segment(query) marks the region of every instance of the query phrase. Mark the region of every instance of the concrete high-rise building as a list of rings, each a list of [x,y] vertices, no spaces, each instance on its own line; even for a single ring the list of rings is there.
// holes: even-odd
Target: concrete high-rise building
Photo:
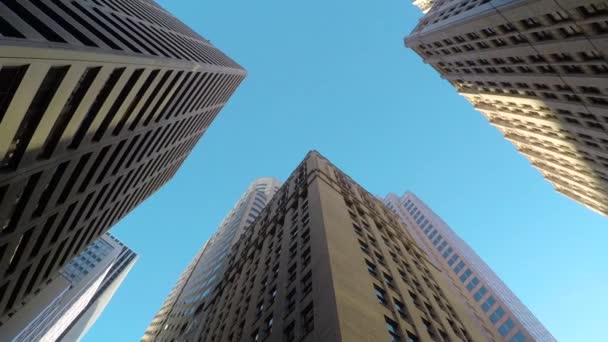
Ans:
[[[443,275],[451,282],[461,300],[468,308],[473,319],[484,328],[488,337],[498,341],[520,342],[527,341],[551,342],[556,340],[543,325],[475,252],[437,215],[422,201],[412,193],[408,192],[401,197],[391,194],[386,197],[384,201],[387,206],[401,218],[409,232],[424,250],[434,264],[443,271]]]
[[[251,184],[219,226],[217,230],[201,249],[192,262],[181,276],[143,336],[143,341],[168,340],[172,337],[178,336],[182,333],[186,334],[191,331],[181,331],[181,327],[185,324],[195,325],[194,322],[198,322],[199,307],[205,303],[213,294],[215,288],[222,278],[230,249],[244,231],[257,217],[281,185],[280,181],[273,178],[258,178]]]
[[[462,306],[436,268],[427,259],[397,215],[316,152],[311,152],[255,219],[226,252],[225,266],[212,293],[198,304],[188,321],[167,321],[163,328],[173,332],[159,338],[147,333],[143,341],[263,341],[276,342],[349,341],[482,341],[482,333],[467,317]]]
[[[605,37],[608,32],[608,3],[598,0],[437,0],[406,40],[406,44],[432,66],[487,118],[532,164],[561,193],[604,215],[608,215],[608,86],[608,41]]]
[[[0,325],[38,290],[57,275],[59,269],[173,176],[245,75],[245,71],[202,37],[184,25],[153,1],[135,0],[78,0],[28,1],[0,0]]]
[[[59,273],[58,279],[53,280],[52,286],[46,287],[39,292],[14,315],[7,319],[0,329],[0,340],[18,342],[41,341],[79,341],[82,336],[87,331],[97,318],[131,268],[137,258],[136,254],[111,235],[107,233],[91,243],[86,249],[67,264]],[[58,288],[56,284],[63,284]]]

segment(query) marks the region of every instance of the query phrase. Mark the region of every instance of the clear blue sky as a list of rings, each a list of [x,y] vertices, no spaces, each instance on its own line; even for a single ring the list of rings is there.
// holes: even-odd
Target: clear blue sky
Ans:
[[[247,68],[249,74],[173,180],[119,223],[112,232],[140,255],[140,259],[85,341],[138,341],[178,277],[248,185],[257,176],[274,176],[284,180],[310,149],[317,149],[371,192],[380,195],[411,190],[419,195],[467,241],[560,341],[605,341],[608,271],[607,245],[608,220],[556,192],[492,126],[416,55],[403,46],[403,37],[411,31],[421,15],[409,0],[320,0],[298,1],[273,0],[189,1],[161,0],[160,4]]]

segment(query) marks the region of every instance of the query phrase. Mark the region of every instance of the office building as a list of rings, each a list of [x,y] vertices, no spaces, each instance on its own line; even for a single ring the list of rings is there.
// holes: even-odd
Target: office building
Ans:
[[[60,336],[58,340],[68,342],[76,342],[81,340],[100,316],[136,262],[138,257],[134,252],[111,235],[106,233],[104,237],[109,237],[119,243],[120,252],[114,261],[97,290],[91,299],[77,316],[73,319]]]
[[[33,293],[48,285],[48,281],[56,277],[59,269],[172,177],[245,75],[245,71],[216,48],[152,1],[130,0],[80,0],[26,1],[0,0],[0,324],[15,314]]]
[[[271,342],[312,341],[447,341],[481,341],[481,333],[465,314],[462,306],[440,276],[440,271],[427,260],[397,216],[314,150],[309,153],[250,226],[246,228],[227,253],[224,270],[212,294],[199,303],[190,319],[171,328],[173,333],[157,339],[146,334],[144,341],[176,340],[185,341],[267,341]]]
[[[46,287],[39,292],[14,315],[5,321],[4,325],[0,329],[0,340],[18,342],[41,341],[79,341],[82,336],[97,318],[136,260],[136,254],[111,235],[107,233],[92,243],[81,253],[69,262],[59,273],[58,278],[53,281],[51,286]],[[63,338],[69,331],[69,338]],[[55,284],[64,285],[57,288]]]
[[[183,324],[190,323],[196,319],[198,307],[210,297],[221,278],[225,268],[229,251],[233,244],[261,212],[281,185],[279,181],[273,178],[258,178],[251,184],[219,226],[217,230],[201,249],[192,262],[181,276],[151,323],[144,336],[143,341],[164,340],[175,335]]]
[[[472,317],[485,330],[487,335],[497,341],[507,341],[511,342],[534,341],[550,342],[556,340],[543,325],[475,252],[437,215],[422,201],[412,193],[408,192],[401,197],[390,193],[384,200],[386,205],[401,218],[409,232],[453,286],[463,303],[468,307]]]
[[[604,215],[608,215],[608,87],[608,41],[604,38],[608,30],[608,3],[596,0],[437,0],[406,40],[406,44],[432,66],[501,132],[559,192]]]

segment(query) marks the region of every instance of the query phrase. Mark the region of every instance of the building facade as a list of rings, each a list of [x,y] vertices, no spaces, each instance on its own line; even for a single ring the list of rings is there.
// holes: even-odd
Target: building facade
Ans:
[[[424,250],[435,265],[440,269],[451,284],[462,301],[468,308],[472,317],[486,332],[487,336],[497,341],[521,342],[526,341],[537,341],[548,342],[556,340],[543,325],[475,252],[437,215],[422,201],[412,193],[408,192],[401,197],[390,193],[384,200],[387,207],[397,214],[405,224],[410,233]]]
[[[314,150],[304,160],[228,252],[225,269],[213,293],[199,305],[192,318],[179,327],[175,334],[161,340],[200,341],[267,341],[271,342],[312,341],[447,341],[482,341],[482,334],[463,312],[463,308],[440,275],[440,271],[427,260],[397,216]]]
[[[118,245],[119,252],[117,256],[92,297],[74,319],[72,319],[59,337],[57,341],[72,342],[77,342],[81,340],[90,329],[102,313],[134,265],[138,258],[137,254],[110,234],[106,233],[102,238],[109,238],[115,241]]]
[[[84,327],[79,330],[81,336],[97,317],[87,316],[87,310],[97,304],[97,299],[103,296],[109,288],[116,284],[116,279],[124,279],[136,259],[136,254],[110,234],[107,233],[91,243],[84,251],[69,262],[59,273],[58,279],[54,280],[53,284],[66,284],[60,288],[52,290],[52,286],[46,287],[13,316],[8,319],[0,329],[0,340],[5,341],[21,342],[36,341],[78,341],[79,338],[62,339],[61,337],[72,327]],[[80,324],[81,320],[88,321]]]
[[[35,292],[56,276],[59,269],[171,178],[244,77],[245,71],[220,51],[152,1],[134,0],[17,1],[1,0],[0,9],[0,324],[15,313]]]
[[[184,324],[192,327],[201,319],[197,316],[201,306],[214,294],[214,290],[222,278],[230,248],[245,230],[257,217],[281,185],[280,181],[273,178],[258,178],[251,184],[219,226],[217,230],[201,249],[187,269],[180,277],[161,308],[152,321],[143,338],[144,341],[164,341],[177,334],[187,336],[188,330],[181,331]]]
[[[447,80],[504,135],[559,192],[604,215],[608,215],[608,76],[608,41],[605,37],[608,32],[608,4],[603,0],[438,0],[406,39],[406,44],[432,66]]]

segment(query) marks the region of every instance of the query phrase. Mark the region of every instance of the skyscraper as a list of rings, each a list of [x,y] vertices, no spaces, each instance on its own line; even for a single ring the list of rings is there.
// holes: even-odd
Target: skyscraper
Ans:
[[[306,342],[361,341],[482,341],[481,333],[465,314],[461,305],[434,266],[428,261],[398,217],[374,197],[316,152],[310,152],[261,212],[226,252],[224,271],[219,276],[214,291],[204,300],[199,302],[191,317],[184,321],[167,322],[170,333],[159,338],[147,334],[143,340],[236,341]]]
[[[454,233],[450,227],[423,202],[413,194],[408,192],[400,198],[392,193],[385,198],[385,204],[401,218],[410,233],[424,250],[436,266],[443,271],[444,276],[449,279],[460,298],[468,307],[473,314],[473,318],[483,327],[488,330],[488,334],[496,340],[502,340],[511,342],[534,341],[550,342],[556,340],[543,325],[512,292],[477,254],[461,239]]]
[[[100,316],[134,265],[138,257],[134,252],[111,235],[107,233],[104,237],[108,237],[119,243],[120,251],[101,283],[99,287],[91,299],[82,310],[70,323],[65,329],[59,338],[60,341],[71,342],[80,341]]]
[[[28,1],[0,0],[0,324],[15,313],[31,294],[47,284],[66,263],[172,177],[245,75],[245,71],[216,48],[152,1],[134,0],[108,0],[92,1],[78,0]]]
[[[608,44],[604,36],[608,31],[608,4],[603,0],[437,0],[406,40],[406,44],[432,66],[447,80],[508,139],[559,192],[604,215],[608,215],[608,87]]]
[[[281,185],[279,181],[273,178],[259,178],[252,183],[222,222],[215,233],[205,244],[179,279],[150,325],[144,336],[143,341],[164,340],[181,332],[181,327],[185,324],[196,322],[201,306],[211,297],[216,286],[221,279],[226,266],[230,249],[244,231],[257,217]]]
[[[107,233],[92,243],[80,254],[68,263],[59,273],[58,278],[53,281],[53,286],[46,287],[33,296],[31,300],[14,315],[5,321],[4,325],[0,329],[0,340],[5,341],[23,342],[36,341],[56,341],[71,330],[71,337],[63,340],[68,341],[78,341],[99,315],[136,260],[136,254],[111,235]],[[54,284],[64,285],[57,288]]]

